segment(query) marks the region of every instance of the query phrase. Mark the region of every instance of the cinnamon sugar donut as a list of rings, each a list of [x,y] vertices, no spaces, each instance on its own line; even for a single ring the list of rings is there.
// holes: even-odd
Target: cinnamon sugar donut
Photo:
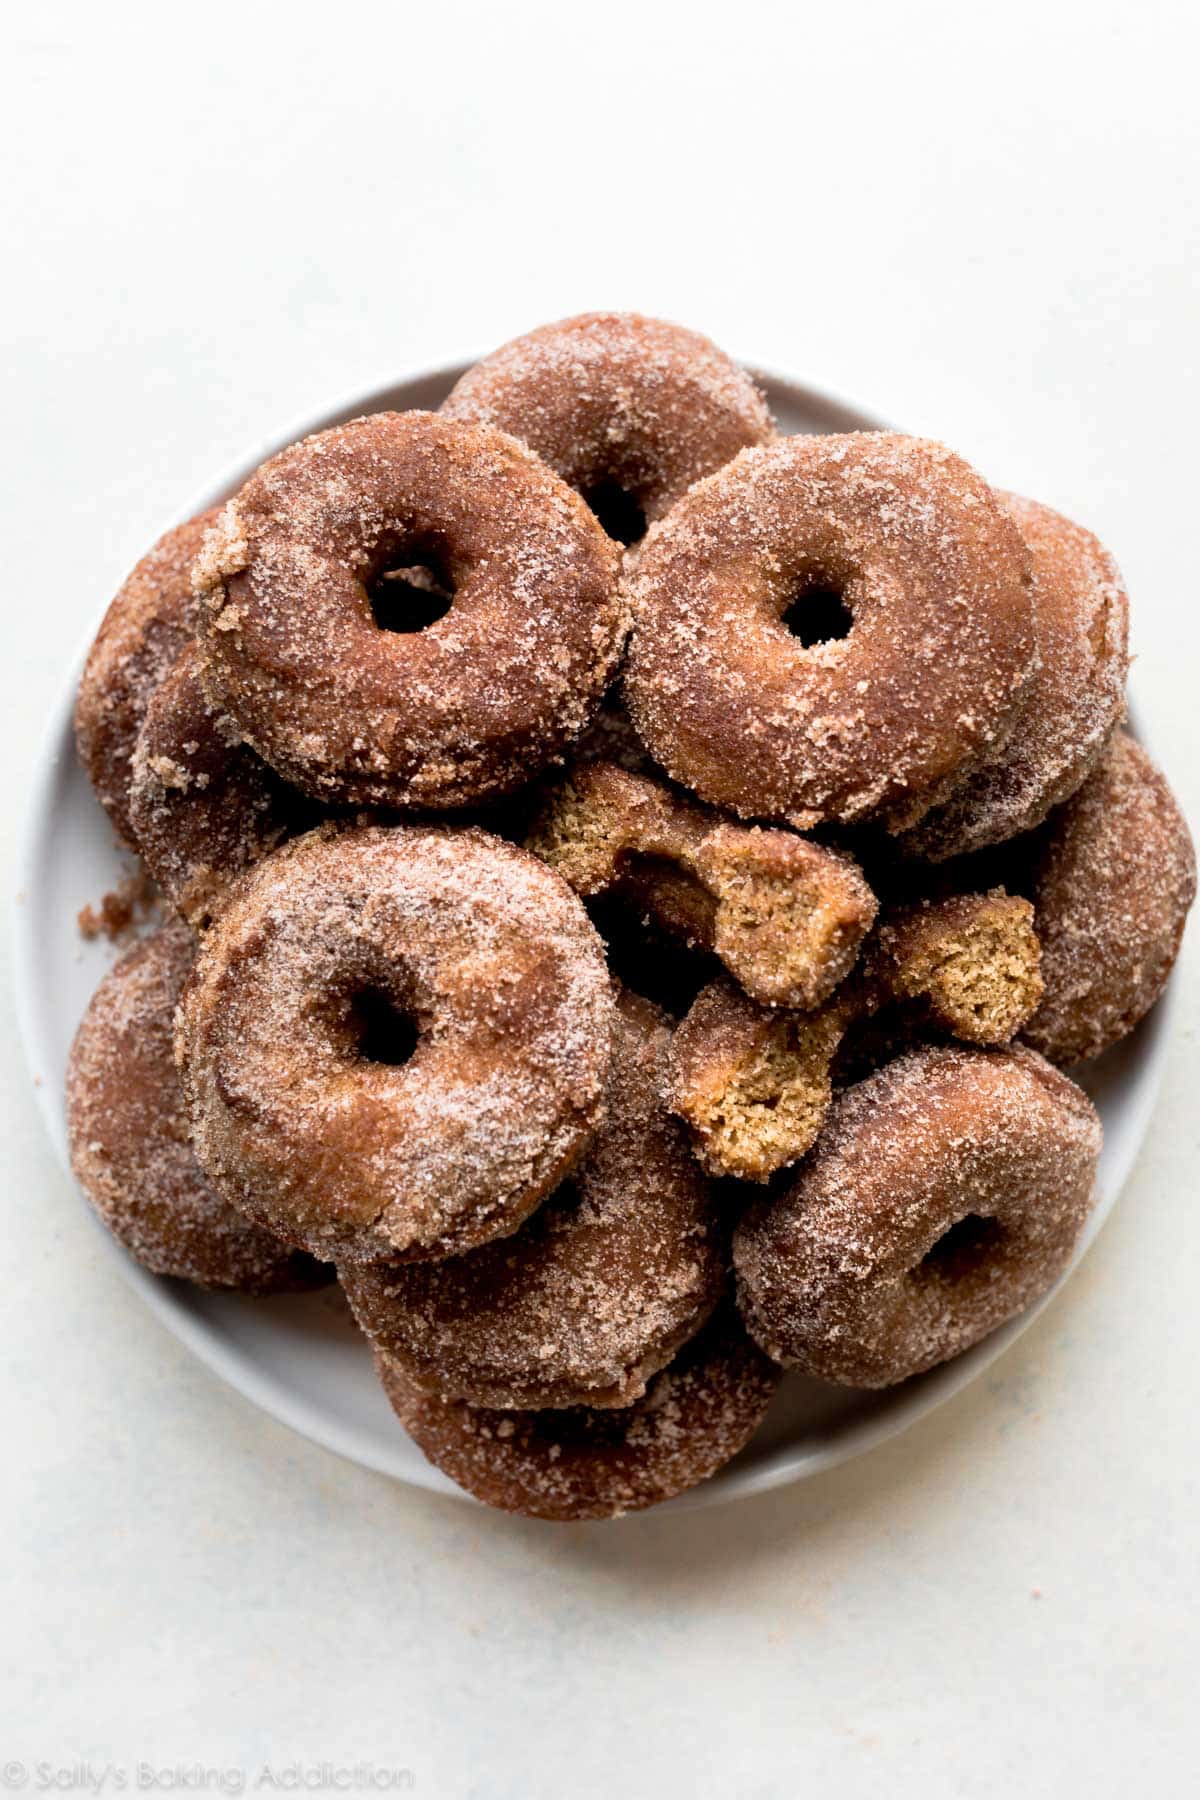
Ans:
[[[180,1006],[177,1046],[200,1161],[225,1193],[271,1229],[336,1262],[448,1256],[512,1232],[578,1160],[600,1115],[612,1043],[614,1004],[599,938],[571,889],[532,855],[474,828],[327,826],[284,845],[246,875],[206,936]]]
[[[207,700],[200,680],[197,648],[190,644],[152,695],[135,747],[129,793],[129,816],[145,866],[189,924],[199,931],[208,925],[236,877],[284,838],[315,823],[313,805],[284,783],[242,739],[234,722]]]
[[[1032,556],[1034,627],[1040,660],[1013,731],[1005,744],[906,837],[906,846],[915,854],[938,861],[1004,840],[1039,825],[1051,810],[1075,792],[1102,756],[1105,744],[1123,711],[1128,655],[1128,600],[1117,565],[1094,535],[1047,507],[1012,494],[997,495],[1017,526]]]
[[[397,807],[452,808],[508,793],[557,758],[590,720],[615,669],[626,630],[616,551],[579,498],[527,449],[498,431],[420,412],[372,415],[316,434],[266,462],[228,505],[206,547],[197,576],[203,588],[199,619],[208,691],[237,721],[247,741],[283,776],[319,800]],[[450,594],[449,610],[431,622],[428,604],[440,594]]]
[[[110,971],[95,992],[76,1034],[67,1071],[67,1116],[72,1166],[82,1189],[106,1227],[142,1265],[156,1273],[212,1287],[262,1294],[316,1286],[332,1274],[243,1216],[210,1183],[193,1155],[172,1048],[172,1021],[179,994],[195,955],[195,942],[184,924],[175,920],[135,946]]]
[[[976,472],[940,445],[887,432],[787,439],[748,451],[692,489],[646,538],[632,584],[634,626],[624,687],[634,726],[657,763],[712,804],[806,828],[823,821],[881,821],[896,830],[912,825],[1005,740],[1028,681],[1034,652],[1028,554],[1015,527]],[[853,621],[847,635],[809,644],[789,632],[789,617],[803,629],[835,596]]]
[[[644,1394],[647,1382],[702,1325],[722,1295],[728,1250],[708,1185],[690,1154],[681,1128],[664,1108],[663,1083],[670,1033],[655,1007],[621,993],[605,1120],[580,1167],[513,1236],[439,1263],[345,1267],[342,1284],[361,1328],[418,1389],[488,1407],[627,1406]]]
[[[74,722],[78,753],[99,799],[121,839],[132,849],[138,846],[128,807],[130,764],[137,736],[153,691],[193,636],[196,610],[190,575],[205,534],[217,516],[215,508],[167,532],[137,565],[108,608],[88,656],[77,693]]]
[[[1175,961],[1196,889],[1196,860],[1188,828],[1169,785],[1142,748],[1124,731],[1116,732],[1099,767],[1049,825],[1033,884],[1036,926],[1041,941],[1044,999],[1023,1035],[1053,1062],[1068,1064],[1097,1055],[1127,1035],[1158,1000]]]
[[[864,959],[866,980],[880,990],[878,1001],[917,1002],[933,1027],[985,1047],[1007,1044],[1035,1012],[1044,991],[1040,970],[1041,950],[1034,926],[1034,909],[1028,900],[996,887],[985,893],[957,893],[925,898],[889,909],[879,924]]]
[[[478,1408],[427,1394],[413,1386],[400,1364],[380,1351],[376,1367],[397,1417],[431,1463],[486,1505],[534,1517],[562,1521],[610,1518],[658,1504],[712,1476],[744,1446],[760,1423],[779,1380],[779,1372],[747,1337],[730,1306],[723,1306],[705,1329],[683,1348],[676,1360],[653,1378],[644,1396],[627,1408],[518,1411]]]
[[[876,901],[853,858],[784,830],[741,826],[677,794],[664,782],[600,761],[575,766],[567,780],[552,790],[527,839],[528,847],[560,871],[580,895],[593,896],[610,888],[626,891],[659,922],[699,948],[712,949],[750,994],[770,1004],[809,1007],[819,1004],[849,972],[876,914]]]
[[[662,517],[693,482],[725,464],[742,448],[768,441],[775,434],[767,405],[749,377],[705,337],[681,327],[635,314],[591,313],[544,326],[514,340],[473,367],[460,379],[440,410],[448,416],[498,427],[524,442],[587,500],[611,534],[625,544],[638,540],[648,523]]]
[[[822,1006],[809,1012],[762,1006],[727,979],[712,982],[702,990],[673,1036],[671,1045],[669,1103],[690,1128],[695,1156],[712,1175],[762,1182],[809,1151],[821,1130],[832,1095],[830,1068],[844,1033],[861,1012],[865,998],[853,978]]]
[[[735,1232],[734,1253],[740,1308],[755,1339],[775,1359],[817,1377],[854,1386],[881,1387],[903,1380],[964,1351],[1040,1297],[1064,1270],[1090,1208],[1101,1137],[1099,1118],[1085,1094],[1051,1065],[1024,1047],[990,1052],[955,1047],[914,1050],[838,1096],[815,1149],[785,1193],[752,1207]]]

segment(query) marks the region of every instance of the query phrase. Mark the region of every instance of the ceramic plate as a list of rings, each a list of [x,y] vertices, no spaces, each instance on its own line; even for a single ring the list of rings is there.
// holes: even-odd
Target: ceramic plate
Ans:
[[[171,1331],[213,1370],[254,1404],[319,1444],[375,1471],[439,1492],[465,1496],[429,1465],[400,1428],[375,1381],[367,1347],[352,1325],[338,1291],[258,1302],[202,1291],[146,1273],[96,1225],[133,1288]],[[49,726],[33,785],[29,818],[18,871],[15,962],[21,1024],[39,1101],[59,1157],[68,1166],[62,1078],[73,1033],[93,989],[116,953],[104,943],[83,943],[76,926],[77,911],[115,886],[126,869],[75,756],[71,724],[77,669],[71,671]],[[763,1426],[747,1449],[717,1477],[672,1504],[677,1507],[711,1504],[808,1476],[861,1452],[898,1432],[977,1378],[1053,1298],[1054,1294],[951,1364],[886,1392],[860,1393],[788,1376]],[[1078,1263],[1114,1205],[1144,1136],[1161,1078],[1171,1010],[1169,994],[1134,1035],[1082,1078],[1103,1116],[1105,1136],[1097,1205],[1071,1266]],[[195,503],[196,512],[228,496],[265,456],[301,435],[370,411],[436,406],[466,364],[402,380],[302,425],[277,442],[262,445],[255,456]],[[759,374],[782,430],[807,433],[878,427],[881,421],[790,380]],[[97,622],[109,595],[97,595]]]

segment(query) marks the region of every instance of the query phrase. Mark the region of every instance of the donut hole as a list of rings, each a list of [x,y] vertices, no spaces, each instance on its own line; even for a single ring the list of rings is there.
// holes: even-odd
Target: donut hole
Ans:
[[[625,901],[644,917],[651,917],[670,935],[692,948],[710,943],[715,926],[716,902],[706,888],[674,859],[651,852],[625,851],[618,857],[616,889]]]
[[[821,572],[804,577],[800,586],[791,596],[781,615],[780,624],[803,648],[813,648],[825,643],[842,640],[848,636],[853,626],[853,616],[845,600],[843,586],[833,577]]]
[[[609,895],[589,903],[588,911],[605,943],[609,970],[621,984],[678,1020],[684,1017],[703,988],[720,974],[721,965],[709,954],[672,937],[652,923],[648,924],[642,911],[629,904],[629,896]]]
[[[640,503],[634,495],[614,479],[604,479],[583,491],[583,498],[608,536],[626,547],[636,544],[645,534],[647,527],[646,515]]]
[[[417,1048],[419,1036],[418,1026],[412,1015],[396,1003],[393,997],[381,989],[370,988],[356,993],[350,1001],[347,1020],[353,1053],[363,1061],[391,1067],[403,1066],[411,1060]]]
[[[957,1282],[976,1273],[983,1265],[995,1257],[1004,1237],[1004,1228],[996,1218],[968,1213],[949,1227],[928,1251],[919,1266],[918,1272],[946,1282]]]
[[[386,565],[375,572],[367,583],[367,594],[375,624],[383,631],[399,634],[416,634],[433,625],[450,611],[455,595],[455,585],[443,559],[436,549],[426,546],[408,546],[397,552]]]

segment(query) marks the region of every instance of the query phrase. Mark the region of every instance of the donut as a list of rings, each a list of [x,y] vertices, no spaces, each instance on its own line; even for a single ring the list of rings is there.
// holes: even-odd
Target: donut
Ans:
[[[670,1365],[652,1378],[644,1396],[626,1408],[484,1409],[429,1394],[413,1385],[401,1363],[379,1351],[375,1363],[389,1400],[402,1425],[433,1465],[486,1505],[538,1518],[563,1521],[612,1518],[661,1503],[711,1477],[745,1445],[759,1424],[779,1380],[779,1372],[747,1337],[728,1304]]]
[[[647,1383],[701,1327],[722,1296],[728,1249],[708,1183],[691,1157],[682,1129],[664,1107],[663,1088],[670,1032],[656,1008],[630,994],[621,994],[605,1119],[583,1162],[514,1235],[442,1262],[346,1267],[342,1284],[361,1328],[419,1390],[476,1405],[509,1409],[628,1406],[645,1392]]]
[[[512,1232],[578,1161],[599,1119],[611,1052],[615,1007],[599,938],[570,887],[535,857],[475,828],[326,826],[284,844],[245,875],[206,935],[181,1002],[176,1040],[198,1157],[217,1186],[270,1229],[339,1264],[390,1258],[444,1257]]]
[[[1034,926],[1034,908],[1028,900],[996,888],[986,892],[929,897],[889,910],[880,922],[865,958],[869,978],[882,987],[887,1001],[919,1001],[933,1026],[965,1041],[987,1046],[1006,1045],[1035,1012],[1043,994],[1040,945]]]
[[[99,984],[77,1031],[69,1059],[66,1086],[69,1147],[75,1176],[101,1222],[135,1259],[152,1272],[209,1287],[260,1295],[312,1287],[330,1279],[331,1272],[246,1218],[210,1183],[193,1154],[172,1048],[172,1021],[179,995],[194,958],[195,943],[185,924],[173,920],[127,952]]]
[[[1102,756],[1107,741],[1123,712],[1128,656],[1128,599],[1118,568],[1100,542],[1089,532],[1048,507],[1012,494],[997,494],[1030,551],[1033,574],[1033,618],[1039,661],[1016,724],[1006,743],[905,837],[906,847],[919,856],[938,861],[996,843],[1035,827],[1077,790]]]
[[[1028,553],[1011,519],[970,466],[936,443],[883,432],[791,438],[743,451],[727,466],[695,486],[645,539],[630,587],[634,620],[624,690],[636,732],[668,774],[716,806],[806,829],[823,821],[879,822],[896,831],[916,822],[1005,740],[1029,679],[1034,652]]]
[[[233,721],[207,700],[200,678],[198,650],[190,644],[153,693],[134,749],[128,813],[146,867],[184,918],[196,931],[206,928],[237,876],[287,836],[314,824],[314,806],[281,780],[242,740]]]
[[[826,1005],[809,1012],[762,1006],[726,978],[705,986],[676,1031],[671,1044],[669,1104],[691,1130],[693,1151],[703,1167],[714,1176],[761,1182],[805,1154],[819,1136],[832,1096],[830,1070],[835,1051],[862,1003],[857,983],[846,983]]]
[[[499,428],[524,442],[585,498],[612,537],[627,545],[640,539],[648,523],[662,517],[694,482],[718,469],[743,448],[769,441],[775,433],[766,403],[749,376],[705,337],[681,327],[635,314],[592,313],[542,327],[512,341],[473,367],[460,379],[440,410],[447,416]]]
[[[783,830],[734,824],[677,794],[664,783],[600,761],[580,765],[552,792],[526,840],[528,847],[562,873],[580,895],[592,896],[623,886],[638,905],[693,945],[713,951],[748,992],[771,1005],[818,1006],[852,967],[877,911],[875,899],[852,858]]]
[[[197,573],[205,684],[213,701],[235,718],[246,740],[286,779],[320,801],[447,810],[507,794],[559,757],[595,712],[621,654],[626,625],[616,551],[580,499],[526,448],[495,430],[421,412],[376,414],[313,435],[265,462],[228,506],[207,542]]]
[[[888,1387],[961,1353],[1036,1300],[1062,1274],[1090,1210],[1101,1135],[1099,1119],[1086,1094],[1025,1046],[993,1051],[958,1047],[915,1049],[836,1097],[821,1138],[789,1187],[774,1198],[754,1203],[734,1232],[738,1301],[750,1332],[771,1358],[819,1378],[856,1387]]]
[[[137,565],[111,603],[90,650],[77,691],[74,722],[78,754],[102,806],[127,847],[138,849],[128,803],[131,758],[142,721],[153,691],[194,634],[195,610],[190,574],[206,532],[217,516],[215,508],[167,532]]]
[[[1187,916],[1196,894],[1196,861],[1189,830],[1169,785],[1143,749],[1125,731],[1117,731],[1096,771],[1049,823],[1032,883],[1036,927],[1041,943],[1044,998],[1023,1032],[1025,1039],[1055,1063],[1069,1064],[1098,1055],[1130,1033],[1160,996],[1178,953]]]

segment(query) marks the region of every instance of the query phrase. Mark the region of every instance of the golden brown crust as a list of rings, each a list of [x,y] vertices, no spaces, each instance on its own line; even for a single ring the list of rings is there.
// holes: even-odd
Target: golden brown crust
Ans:
[[[1013,524],[978,475],[941,445],[885,432],[784,440],[745,452],[693,489],[645,539],[631,588],[635,620],[624,687],[636,730],[658,763],[708,801],[746,815],[787,821],[803,828],[823,820],[882,820],[895,830],[913,824],[1005,738],[1028,680],[1034,651],[1027,553]],[[783,624],[784,612],[811,586],[838,590],[854,619],[849,636],[806,647]]]
[[[178,1048],[198,1155],[213,1180],[264,1223],[336,1262],[451,1255],[512,1232],[577,1162],[599,1118],[611,1051],[614,1005],[599,939],[574,894],[551,870],[521,850],[473,828],[327,827],[289,842],[248,872],[206,936],[181,1003]],[[416,1048],[371,1044],[371,1022],[383,1012],[387,1032],[413,1028]]]
[[[749,377],[707,339],[681,327],[637,314],[591,313],[544,326],[504,346],[465,373],[441,408],[443,414],[500,428],[528,445],[574,488],[587,496],[612,485],[635,501],[648,522],[663,516],[692,483],[723,465],[742,448],[770,440],[774,431],[766,404]]]
[[[204,1174],[193,1153],[172,1050],[172,1021],[179,995],[195,955],[195,941],[182,922],[173,922],[138,944],[119,961],[97,988],[76,1034],[67,1074],[67,1118],[73,1169],[83,1191],[108,1229],[141,1264],[154,1272],[211,1287],[260,1294],[309,1288],[329,1279],[331,1273],[249,1220],[227,1202]]]
[[[592,896],[613,888],[693,945],[713,951],[748,992],[767,1003],[803,1007],[818,1006],[852,968],[876,911],[875,899],[853,859],[781,829],[734,825],[652,778],[601,762],[581,764],[551,793],[526,843],[560,872],[581,895]]]
[[[527,449],[502,433],[427,413],[376,414],[317,434],[271,458],[245,485],[208,539],[197,577],[203,589],[199,623],[209,693],[236,718],[247,740],[286,778],[319,800],[398,807],[455,808],[507,793],[558,758],[590,720],[614,672],[627,626],[616,551],[582,501]],[[430,558],[443,567],[454,593],[449,612],[419,632],[388,630],[376,623],[368,590],[388,569]]]
[[[189,645],[152,695],[135,747],[129,796],[129,815],[146,867],[194,930],[207,928],[237,877],[283,839],[315,823],[315,806],[285,784],[243,740],[234,721],[206,698],[200,679],[197,648]]]
[[[1069,799],[1096,765],[1123,710],[1128,657],[1128,600],[1118,568],[1100,542],[1089,532],[1048,507],[1009,493],[997,495],[1015,522],[1032,556],[1033,614],[1039,661],[1009,740],[906,837],[906,847],[919,856],[940,860],[1002,841],[1039,825],[1054,807]]]
[[[192,568],[205,534],[217,516],[216,508],[168,531],[136,566],[108,608],[88,656],[79,686],[75,710],[75,732],[79,756],[101,803],[122,840],[131,848],[138,848],[127,799],[136,738],[154,690],[193,636],[196,608],[191,585]]]
[[[415,1386],[427,1392],[488,1407],[628,1406],[645,1392],[646,1383],[703,1324],[723,1293],[728,1246],[708,1185],[689,1153],[682,1129],[665,1109],[663,1087],[669,1032],[656,1008],[622,993],[603,1123],[587,1155],[567,1182],[511,1237],[439,1263],[346,1267],[341,1278],[359,1325]]]
[[[752,1207],[735,1231],[734,1254],[740,1308],[753,1335],[771,1357],[819,1378],[867,1388],[893,1384],[959,1354],[1040,1297],[1062,1273],[1090,1209],[1101,1138],[1099,1118],[1083,1091],[1024,1046],[993,1052],[955,1047],[916,1050],[837,1097],[819,1143],[785,1193]]]
[[[1126,1036],[1159,998],[1175,961],[1196,889],[1196,858],[1187,825],[1166,780],[1140,746],[1125,731],[1117,731],[1095,773],[1050,822],[1034,884],[1036,925],[1041,944],[1045,998],[1024,1031],[1025,1038],[1054,1062],[1068,1064],[1097,1055]]]
[[[426,1394],[411,1385],[400,1366],[379,1352],[376,1367],[398,1418],[432,1464],[485,1504],[533,1517],[562,1521],[610,1518],[658,1504],[712,1476],[744,1446],[762,1419],[779,1379],[779,1372],[749,1339],[727,1305],[669,1366],[654,1377],[642,1399],[622,1409],[573,1408],[536,1411],[481,1409]]]

